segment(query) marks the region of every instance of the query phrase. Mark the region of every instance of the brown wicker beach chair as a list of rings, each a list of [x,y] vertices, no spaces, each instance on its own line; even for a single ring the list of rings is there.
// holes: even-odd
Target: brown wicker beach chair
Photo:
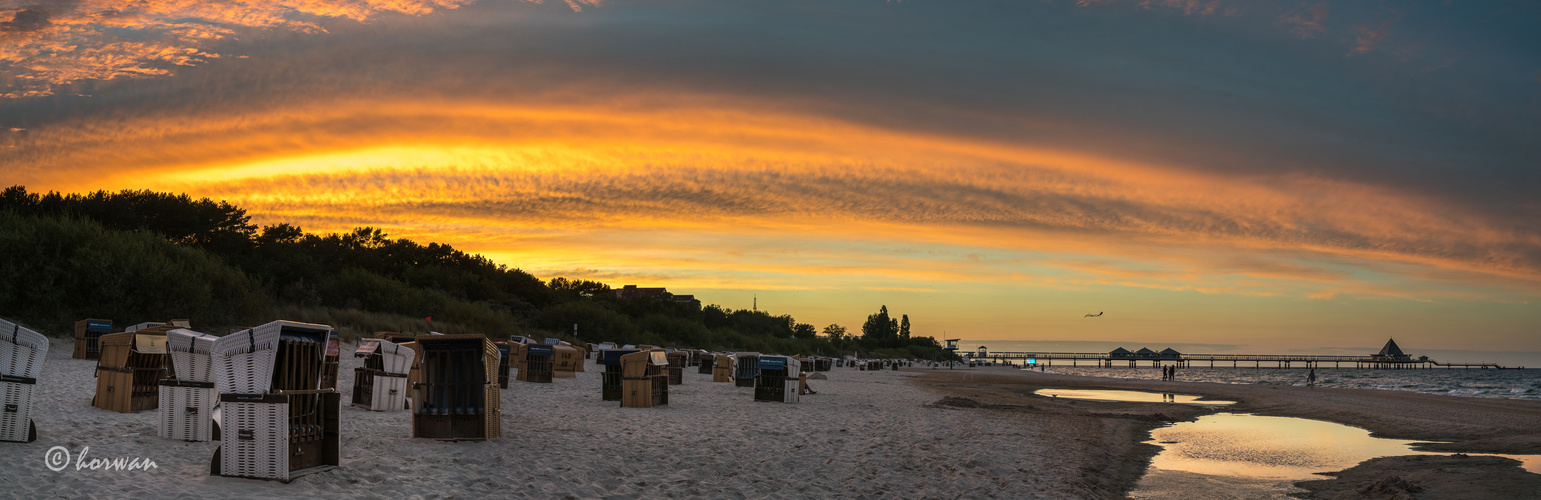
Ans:
[[[496,378],[499,362],[499,352],[494,342],[479,334],[431,335],[417,337],[415,350],[420,357],[419,370],[412,378],[413,437],[453,440],[486,440],[499,438],[501,434],[500,392]]]
[[[159,403],[159,383],[166,373],[166,331],[173,328],[165,326],[157,326],[134,331],[104,335],[99,338],[100,355],[95,373],[97,380],[97,389],[92,402],[93,406],[112,411],[127,413],[158,409]]]
[[[665,371],[669,364],[662,349],[654,349],[627,354],[620,357],[622,372],[622,407],[649,408],[668,404],[668,376]]]

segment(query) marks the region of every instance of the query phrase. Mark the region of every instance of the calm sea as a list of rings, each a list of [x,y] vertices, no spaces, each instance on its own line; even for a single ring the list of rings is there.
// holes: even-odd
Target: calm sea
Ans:
[[[1346,368],[1316,368],[1317,385],[1327,387],[1394,390],[1473,397],[1522,399],[1541,400],[1541,370],[1474,370],[1452,369],[1386,370]],[[1238,384],[1304,385],[1309,370],[1301,368],[1223,368],[1189,367],[1178,369],[1178,380]],[[1147,367],[1132,368],[1122,367],[1109,368],[1057,366],[1044,367],[1047,372],[1086,376],[1157,380],[1161,378],[1160,370]]]

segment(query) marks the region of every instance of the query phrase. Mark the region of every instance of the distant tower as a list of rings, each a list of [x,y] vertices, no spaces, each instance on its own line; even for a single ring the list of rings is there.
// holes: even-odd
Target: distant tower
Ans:
[[[757,295],[754,295],[753,298],[754,300],[753,305],[753,309],[756,313],[757,311]]]

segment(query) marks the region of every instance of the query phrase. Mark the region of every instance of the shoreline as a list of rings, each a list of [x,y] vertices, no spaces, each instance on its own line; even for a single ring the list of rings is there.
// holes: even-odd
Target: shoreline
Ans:
[[[1127,495],[1138,483],[1160,447],[1143,443],[1150,438],[1151,429],[1221,411],[1328,421],[1369,430],[1376,437],[1424,441],[1415,447],[1420,451],[1478,453],[1541,454],[1541,401],[1474,398],[1400,391],[1348,389],[1104,378],[1025,371],[1009,368],[974,368],[949,370],[912,369],[922,375],[910,380],[940,397],[976,401],[980,407],[1016,411],[1035,416],[1073,416],[1127,427],[1118,456],[1102,464],[1115,478],[1109,485],[1118,495]],[[1199,395],[1202,399],[1236,401],[1234,405],[1214,406],[1088,401],[1040,397],[1031,392],[1045,388],[1131,390]],[[1506,474],[1508,468],[1524,473],[1517,465],[1484,464],[1492,474]],[[1405,469],[1424,462],[1396,462]]]

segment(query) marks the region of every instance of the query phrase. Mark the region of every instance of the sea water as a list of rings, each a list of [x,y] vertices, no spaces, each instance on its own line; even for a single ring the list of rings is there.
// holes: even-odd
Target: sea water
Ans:
[[[1473,397],[1541,400],[1541,370],[1449,369],[1368,369],[1319,367],[1315,369],[1317,385],[1323,387],[1394,390]],[[1267,368],[1262,368],[1239,367],[1209,368],[1205,366],[1177,368],[1177,380],[1236,384],[1305,385],[1309,368]],[[1044,367],[1046,372],[1073,375],[1117,378],[1161,380],[1161,370],[1144,363],[1139,367],[1072,367],[1064,364]]]

